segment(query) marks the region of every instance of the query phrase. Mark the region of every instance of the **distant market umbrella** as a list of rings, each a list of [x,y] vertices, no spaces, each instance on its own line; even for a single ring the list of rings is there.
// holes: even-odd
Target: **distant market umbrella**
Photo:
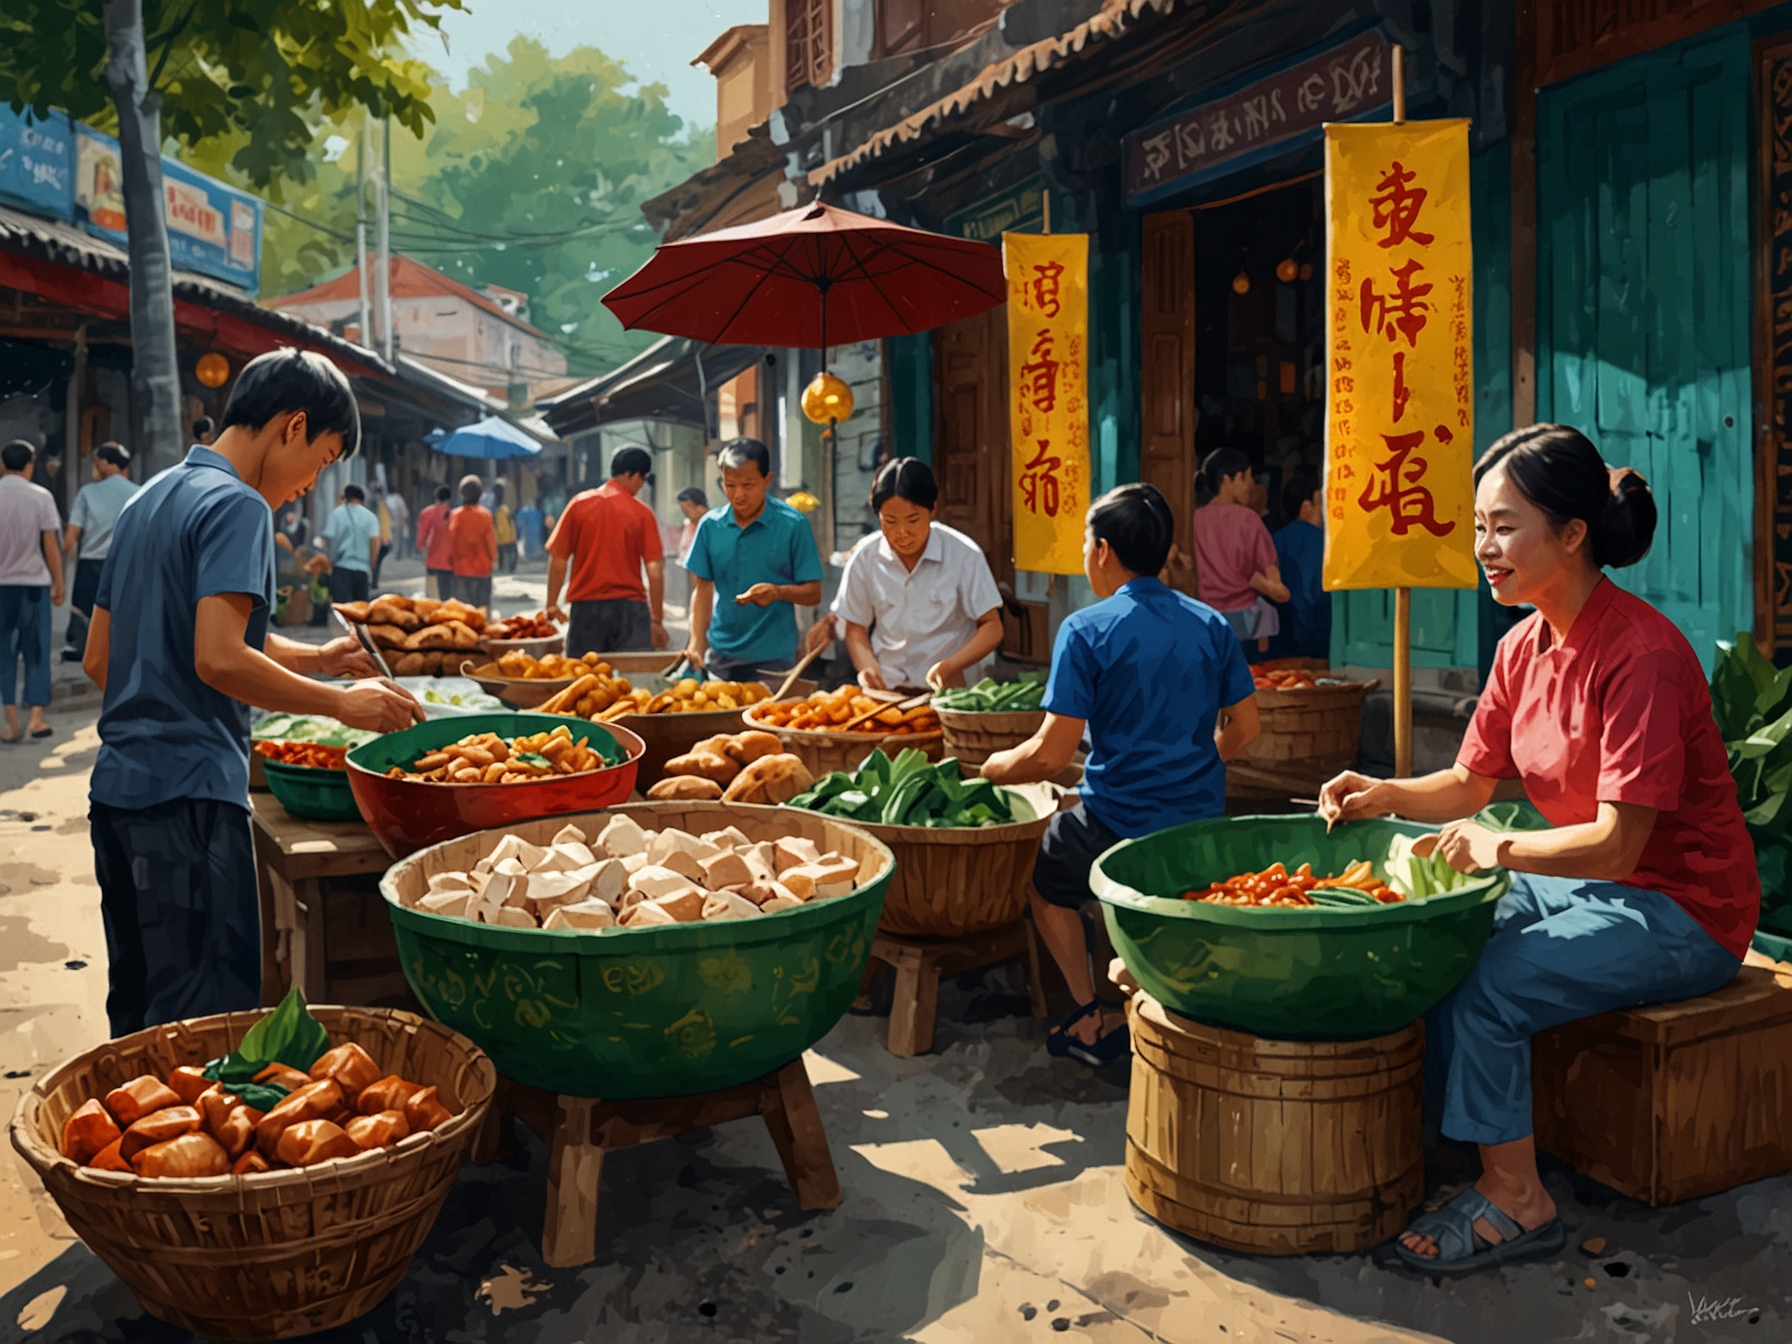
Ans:
[[[524,431],[501,417],[492,416],[437,438],[438,430],[424,437],[432,451],[456,457],[499,460],[536,457],[543,451],[541,443]]]
[[[747,344],[822,349],[835,345],[925,331],[987,310],[1005,301],[1006,291],[1000,250],[988,243],[934,234],[817,203],[761,221],[659,246],[647,263],[602,300],[624,325],[716,344]]]

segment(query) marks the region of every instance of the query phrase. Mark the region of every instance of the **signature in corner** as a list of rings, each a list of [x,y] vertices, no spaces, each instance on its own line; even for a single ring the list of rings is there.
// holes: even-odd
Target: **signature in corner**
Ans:
[[[1688,1296],[1691,1309],[1690,1323],[1696,1325],[1716,1321],[1728,1320],[1749,1315],[1752,1309],[1741,1304],[1741,1298],[1714,1299],[1694,1298],[1690,1292]]]

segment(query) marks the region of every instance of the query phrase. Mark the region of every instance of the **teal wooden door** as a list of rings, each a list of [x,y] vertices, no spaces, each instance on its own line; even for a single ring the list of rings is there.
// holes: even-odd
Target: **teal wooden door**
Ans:
[[[1678,624],[1709,668],[1716,640],[1753,627],[1749,558],[1752,528],[1748,115],[1750,44],[1746,29],[1736,24],[1694,41],[1617,64],[1539,96],[1538,418],[1572,425],[1585,431],[1612,465],[1631,465],[1649,480],[1661,516],[1652,552],[1640,565],[1612,574],[1618,582],[1653,603]]]

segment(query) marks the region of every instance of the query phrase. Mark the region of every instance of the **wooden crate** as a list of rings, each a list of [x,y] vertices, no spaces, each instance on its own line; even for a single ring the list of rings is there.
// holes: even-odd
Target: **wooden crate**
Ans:
[[[1792,1169],[1792,974],[1745,966],[1728,986],[1702,998],[1607,1013],[1541,1033],[1533,1041],[1534,1124],[1537,1146],[1614,1189],[1657,1207],[1718,1192]]]

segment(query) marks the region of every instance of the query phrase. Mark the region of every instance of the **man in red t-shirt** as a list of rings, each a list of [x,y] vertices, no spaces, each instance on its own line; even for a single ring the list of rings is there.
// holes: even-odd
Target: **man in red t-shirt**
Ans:
[[[416,542],[418,552],[425,558],[427,578],[427,596],[444,601],[452,595],[452,572],[449,549],[449,527],[452,493],[448,486],[442,485],[435,490],[435,503],[421,510],[418,516]]]
[[[492,586],[491,574],[498,553],[492,514],[479,503],[484,489],[480,476],[469,475],[460,480],[459,491],[462,504],[451,514],[448,527],[450,566],[453,574],[452,596],[469,605],[483,609],[490,607]]]
[[[547,544],[549,563],[546,596],[551,618],[564,619],[557,602],[570,564],[572,572],[567,594],[570,615],[565,651],[570,658],[593,652],[668,647],[669,638],[663,624],[663,552],[657,517],[638,497],[652,470],[652,456],[646,449],[631,445],[618,449],[611,459],[611,479],[601,488],[580,493],[564,509]]]

